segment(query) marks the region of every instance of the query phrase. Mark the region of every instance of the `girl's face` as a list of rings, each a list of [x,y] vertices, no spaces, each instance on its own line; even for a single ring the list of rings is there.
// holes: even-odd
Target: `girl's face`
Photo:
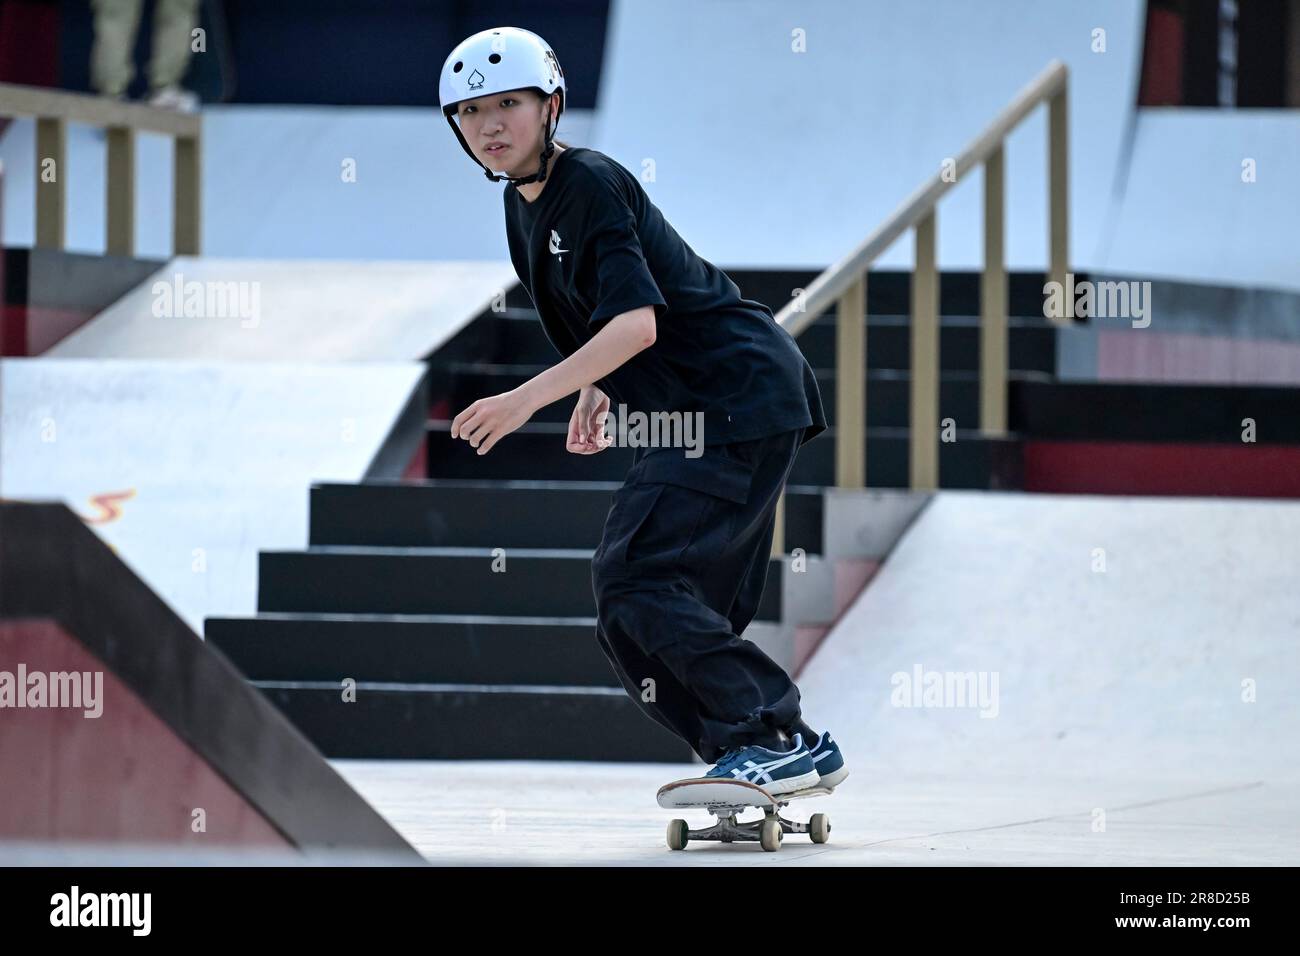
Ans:
[[[524,89],[485,96],[459,103],[457,107],[461,132],[477,158],[492,171],[513,176],[523,176],[536,169],[544,143],[544,118],[546,114],[546,100],[535,91]],[[551,96],[551,123],[559,104],[559,93]]]

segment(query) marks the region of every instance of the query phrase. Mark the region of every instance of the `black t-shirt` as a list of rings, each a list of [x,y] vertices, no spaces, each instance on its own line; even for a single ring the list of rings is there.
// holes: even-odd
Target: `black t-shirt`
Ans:
[[[748,440],[804,428],[801,445],[827,428],[814,372],[788,332],[776,323],[769,307],[743,297],[728,275],[696,254],[655,207],[634,175],[613,159],[592,148],[570,147],[553,156],[543,190],[534,202],[527,202],[512,183],[504,189],[506,229],[512,262],[538,312],[549,340],[564,358],[575,353],[611,318],[642,306],[655,307],[657,341],[595,384],[611,398],[611,412],[618,417],[620,403],[630,412],[703,412],[703,442],[707,445]]]

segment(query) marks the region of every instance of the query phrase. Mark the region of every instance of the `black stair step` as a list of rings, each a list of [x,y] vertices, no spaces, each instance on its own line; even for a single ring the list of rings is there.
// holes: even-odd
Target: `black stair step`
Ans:
[[[453,547],[594,548],[599,542],[614,493],[622,483],[615,481],[571,481],[431,479],[419,481],[374,481],[356,485],[316,483],[310,489],[309,545],[365,545],[399,547]]]
[[[602,686],[620,686],[595,636],[596,618],[495,617],[468,615],[340,615],[264,614],[250,618],[208,618],[205,623],[205,640],[222,651],[249,679],[263,681],[338,681],[344,678],[372,682]]]
[[[539,364],[552,365],[562,360],[562,356],[550,342],[535,311],[530,308],[525,310],[510,310],[485,316],[477,321],[491,326],[492,350],[473,357],[488,363],[511,364]],[[435,354],[434,363],[438,364],[443,357],[441,352]]]
[[[450,421],[430,421],[427,439],[427,472],[432,478],[464,478],[622,481],[631,465],[633,448],[613,447],[591,456],[569,454],[564,447],[567,426],[558,423],[530,422],[503,439],[484,456],[463,440],[450,438]],[[941,488],[988,489],[1011,489],[1021,487],[1021,458],[1018,436],[987,438],[976,429],[956,428],[954,443],[939,442],[939,479]],[[909,488],[908,429],[868,426],[867,431],[867,486],[874,488]],[[834,486],[834,442],[836,430],[833,426],[801,448],[788,482],[795,486]]]
[[[478,321],[494,327],[478,340],[493,343],[478,354],[466,355],[462,348],[438,353],[432,361],[431,387],[436,395],[448,392],[453,401],[466,404],[493,391],[473,390],[492,387],[458,383],[459,378],[476,374],[523,375],[527,378],[563,358],[549,342],[535,313],[514,311],[492,314]],[[1008,322],[1008,363],[1012,371],[1036,371],[1055,375],[1057,327],[1043,317],[1011,317]],[[910,369],[911,332],[910,318],[905,314],[871,314],[867,321],[866,367],[870,369]],[[980,364],[979,315],[945,314],[940,317],[940,368],[946,370],[978,371]],[[816,368],[835,368],[836,318],[832,308],[794,339],[806,358]]]
[[[865,403],[870,424],[878,426],[909,427],[911,371],[896,369],[873,369],[868,373]],[[452,408],[458,410],[468,406],[477,398],[511,390],[544,370],[544,366],[486,366],[456,377],[452,382]],[[978,371],[945,370],[940,375],[940,420],[951,417],[961,427],[978,427],[980,384]],[[837,377],[833,369],[816,368],[815,372],[828,422],[834,424],[837,420],[835,401]],[[538,411],[530,421],[568,423],[576,399],[570,398],[552,404]],[[1011,372],[1008,380],[1047,381],[1046,372]]]
[[[724,269],[740,289],[743,296],[764,303],[776,315],[792,300],[799,290],[809,288],[821,270],[785,270],[737,268]],[[867,280],[867,311],[869,315],[901,315],[911,311],[911,270],[871,270]],[[942,270],[939,279],[939,311],[943,314],[978,314],[981,306],[980,293],[982,272],[967,270]],[[1007,273],[1008,309],[1009,315],[1035,317],[1043,315],[1045,274],[1041,271],[1012,271]],[[1076,272],[1076,282],[1089,278],[1088,274]]]
[[[1182,442],[1241,444],[1245,418],[1255,421],[1255,440],[1261,444],[1300,444],[1300,387],[1192,384],[1058,382],[1020,381],[1013,383],[1009,395],[1009,427],[1027,438],[1065,440]]]
[[[911,375],[909,371],[880,369],[872,372],[867,381],[865,400],[866,420],[871,427],[910,428],[911,390]],[[979,430],[981,403],[980,394],[981,386],[979,372],[944,371],[939,380],[938,421],[951,419],[959,429]],[[828,424],[838,424],[837,395],[837,378],[832,370],[816,369],[816,375]],[[1007,381],[1045,381],[1048,377],[1038,372],[1011,372]]]
[[[1008,320],[1008,368],[1013,371],[1031,371],[1055,375],[1057,328],[1044,318],[1013,318]],[[867,322],[866,364],[868,369],[910,370],[911,365],[911,321],[907,315],[871,315]],[[940,320],[939,345],[940,370],[976,372],[980,369],[980,319],[978,315],[943,315]],[[794,339],[813,368],[835,369],[836,364],[836,316],[833,311],[822,316]]]
[[[362,545],[396,547],[462,546],[467,547],[592,548],[599,543],[617,482],[505,481],[463,479],[433,479],[415,482],[384,481],[353,484],[317,483],[310,488],[310,545]],[[785,539],[799,542],[808,553],[821,553],[823,496],[819,489],[786,487]]]
[[[328,758],[400,759],[563,760],[681,762],[695,759],[687,744],[639,710],[623,688],[467,685],[406,683],[357,683],[355,701],[345,701],[339,682],[254,682],[255,686]]]
[[[501,556],[488,548],[406,548],[332,547],[301,552],[261,551],[259,557],[258,612],[295,612],[348,614],[457,614],[592,617],[596,614],[591,575],[592,550],[506,549]],[[774,559],[756,620],[780,620],[782,562]],[[499,557],[505,557],[505,571],[493,571]]]

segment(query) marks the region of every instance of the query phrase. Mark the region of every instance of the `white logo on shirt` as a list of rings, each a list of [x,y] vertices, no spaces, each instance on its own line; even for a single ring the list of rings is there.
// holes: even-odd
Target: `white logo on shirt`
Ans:
[[[560,248],[561,239],[556,230],[552,229],[550,234],[549,249],[551,253],[559,256],[562,263],[562,256],[559,255],[570,250]]]

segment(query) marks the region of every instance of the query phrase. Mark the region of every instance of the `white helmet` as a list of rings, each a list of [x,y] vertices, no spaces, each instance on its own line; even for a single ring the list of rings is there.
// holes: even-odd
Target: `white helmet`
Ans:
[[[556,126],[565,106],[566,88],[563,73],[555,53],[541,37],[527,30],[513,27],[500,27],[479,32],[462,41],[449,55],[441,71],[439,97],[442,110],[465,151],[485,172],[490,182],[508,180],[514,184],[545,181],[547,163],[554,150],[552,139],[554,132],[548,116],[539,172],[527,177],[515,178],[496,175],[477,158],[465,139],[454,116],[457,104],[465,100],[519,89],[534,88],[546,97],[559,90],[561,103],[555,116]]]

